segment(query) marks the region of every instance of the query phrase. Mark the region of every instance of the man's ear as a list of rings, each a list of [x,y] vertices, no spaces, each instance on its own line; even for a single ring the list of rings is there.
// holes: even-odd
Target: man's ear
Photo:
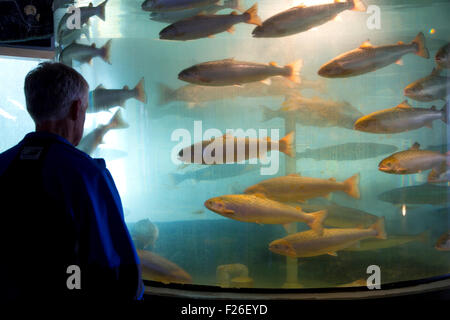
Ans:
[[[69,113],[69,116],[72,121],[77,121],[80,116],[81,116],[82,112],[82,103],[80,99],[77,99],[72,102]]]

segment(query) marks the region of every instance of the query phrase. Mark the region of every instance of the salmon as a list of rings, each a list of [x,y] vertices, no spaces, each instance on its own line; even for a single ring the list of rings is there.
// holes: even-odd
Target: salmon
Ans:
[[[360,47],[356,49],[343,54],[326,63],[319,69],[318,74],[323,77],[332,78],[341,78],[357,76],[380,69],[396,62],[401,64],[401,58],[406,54],[413,53],[426,59],[429,59],[429,52],[426,47],[424,34],[421,31],[409,45],[401,42],[394,45],[374,46],[368,41],[364,42]]]
[[[365,229],[324,229],[321,236],[311,230],[302,232],[296,233],[274,241],[269,244],[269,250],[277,254],[283,255],[296,258],[318,256],[326,254],[337,256],[336,252],[358,244],[359,241],[370,238],[385,239],[387,238],[384,225],[384,218],[380,218],[376,223],[369,228]]]
[[[212,15],[200,14],[193,17],[178,21],[168,26],[159,33],[160,39],[188,41],[207,37],[213,37],[213,35],[226,31],[230,33],[234,33],[234,24],[243,23],[260,25],[261,21],[257,14],[257,4],[256,4],[240,15],[235,11],[227,15]]]
[[[379,170],[386,173],[393,174],[413,174],[432,169],[434,170],[429,175],[434,176],[440,172],[444,172],[447,166],[448,156],[434,151],[420,149],[420,145],[416,142],[409,150],[398,152],[382,160],[379,164]]]
[[[303,202],[306,200],[319,197],[327,197],[333,192],[344,192],[350,196],[358,199],[360,198],[359,183],[359,173],[342,182],[338,182],[333,177],[327,180],[318,178],[304,177],[297,174],[291,174],[286,176],[273,178],[263,181],[246,189],[243,193],[250,194],[259,194],[271,199],[284,202]]]
[[[178,78],[183,81],[199,85],[210,86],[225,86],[240,85],[251,82],[264,81],[271,77],[279,76],[283,76],[296,83],[300,83],[299,73],[303,63],[301,59],[291,64],[284,66],[279,66],[273,62],[266,64],[239,61],[232,59],[223,59],[225,60],[211,61],[195,65],[180,72]]]
[[[430,75],[413,82],[407,86],[404,90],[404,95],[412,99],[423,102],[428,102],[437,100],[441,100],[446,101],[447,96],[450,91],[450,82],[449,78],[445,76],[441,76],[442,69],[434,68]]]
[[[312,229],[320,235],[323,231],[323,222],[327,215],[327,211],[325,210],[307,214],[299,207],[294,207],[262,197],[251,195],[226,195],[207,200],[204,205],[210,210],[228,218],[240,221],[262,224],[277,224],[286,225],[295,222],[301,222],[305,223]]]
[[[413,108],[406,99],[396,107],[375,112],[365,116],[357,120],[354,126],[355,130],[366,132],[381,134],[386,134],[404,132],[421,128],[426,126],[432,129],[434,120],[440,120],[447,124],[448,121],[447,106],[444,106],[441,110],[437,110],[434,105],[431,109],[417,108]]]
[[[303,5],[297,6],[277,14],[264,21],[262,25],[255,28],[252,33],[254,37],[261,38],[266,38],[283,37],[303,32],[323,24],[337,17],[337,15],[346,10],[362,11],[363,13],[366,9],[361,0],[351,0],[344,2],[337,0],[335,0],[334,3],[317,5],[307,7]]]
[[[274,150],[282,152],[291,157],[294,157],[293,148],[293,140],[294,138],[293,131],[278,141],[272,141],[269,137],[263,138],[245,138],[235,137],[229,134],[223,136],[218,138],[199,142],[181,150],[178,154],[178,158],[185,163],[208,164],[221,164],[234,163],[256,158],[261,158],[265,157],[267,152]],[[267,147],[260,147],[265,144]]]
[[[91,64],[94,57],[100,57],[109,64],[111,64],[110,57],[111,40],[109,40],[103,47],[97,48],[95,43],[90,46],[74,43],[64,48],[61,52],[59,56],[59,60],[60,62],[69,66],[72,66],[73,61],[77,61],[81,63],[87,63]]]

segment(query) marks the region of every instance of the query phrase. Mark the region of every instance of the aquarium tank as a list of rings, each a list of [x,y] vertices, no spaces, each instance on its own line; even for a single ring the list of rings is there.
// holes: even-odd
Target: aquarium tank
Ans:
[[[449,1],[359,0],[220,0],[128,0],[84,1],[57,1],[54,9],[56,60],[73,67],[87,79],[90,87],[90,102],[83,140],[78,147],[95,158],[104,158],[121,195],[125,219],[139,254],[146,285],[190,285],[225,290],[230,288],[283,290],[378,286],[445,277],[450,273],[448,135],[450,8]],[[25,110],[22,86],[24,75],[40,61],[1,59],[0,64],[14,69],[14,77],[2,86],[0,98],[1,151],[8,149],[34,127]]]

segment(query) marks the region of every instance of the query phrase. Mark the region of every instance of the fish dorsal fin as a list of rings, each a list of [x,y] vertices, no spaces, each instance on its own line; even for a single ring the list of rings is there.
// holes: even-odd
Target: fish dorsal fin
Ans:
[[[436,109],[437,111],[436,106],[433,105],[431,108],[431,110],[436,111]]]
[[[96,44],[94,42],[91,46],[92,48],[96,48]]]
[[[408,100],[403,101],[400,105],[399,105],[396,107],[403,109],[410,109],[413,107],[409,104]]]
[[[101,84],[99,84],[95,89],[95,90],[100,89],[105,89],[103,85]]]
[[[93,7],[93,3],[91,2],[88,7],[92,8]]]
[[[294,7],[296,8],[304,8],[307,6],[304,4],[300,4],[296,6]]]
[[[397,43],[398,45],[402,45],[405,43],[402,41],[398,41]]]
[[[232,15],[234,16],[239,15],[237,11],[233,11],[229,14]]]
[[[328,179],[329,181],[336,182],[337,180],[333,177],[332,177]]]
[[[269,62],[269,65],[272,66],[277,67],[278,66],[277,63],[272,61],[273,62]]]
[[[420,148],[420,144],[417,142],[416,142],[411,146],[410,150],[419,150]]]
[[[370,42],[369,40],[368,40],[364,42],[359,48],[363,49],[372,48],[373,48],[373,46]]]
[[[123,90],[129,90],[129,88],[126,84],[123,88]]]

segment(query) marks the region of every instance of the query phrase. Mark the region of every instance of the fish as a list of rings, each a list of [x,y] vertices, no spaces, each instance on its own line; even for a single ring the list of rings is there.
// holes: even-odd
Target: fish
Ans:
[[[265,180],[247,188],[244,192],[246,194],[259,194],[273,200],[285,202],[303,202],[306,200],[319,197],[326,197],[335,192],[344,192],[351,197],[356,199],[360,199],[359,182],[359,174],[354,175],[343,182],[337,182],[335,178],[324,179],[308,177],[304,177],[298,174],[291,174],[281,177],[277,177]]]
[[[435,249],[441,251],[450,251],[450,231],[448,231],[446,232],[440,236],[435,245]]]
[[[296,157],[297,159],[302,158],[308,158],[316,160],[350,161],[374,158],[383,155],[393,153],[399,149],[395,146],[386,144],[372,143],[368,142],[360,143],[356,142],[354,143],[348,143],[313,149],[308,148],[301,152],[297,152]]]
[[[433,205],[442,205],[450,203],[450,187],[428,184],[421,184],[423,185],[414,186],[402,187],[389,190],[378,195],[379,200],[391,203],[395,205],[401,205],[405,204],[410,205],[420,205],[424,204]]]
[[[367,251],[383,249],[401,246],[413,242],[418,242],[427,243],[429,236],[429,231],[426,231],[416,235],[390,235],[385,239],[370,239],[362,240],[359,245],[347,248],[344,250],[351,251]]]
[[[354,125],[354,129],[359,131],[378,134],[388,134],[404,132],[419,129],[423,127],[433,128],[433,122],[436,120],[440,120],[447,124],[448,122],[447,104],[441,110],[437,110],[435,106],[431,107],[431,109],[419,108],[413,108],[406,99],[405,101],[393,108],[383,110],[371,113],[357,120]]]
[[[447,43],[447,44],[440,48],[436,54],[435,57],[435,61],[438,68],[443,69],[449,69],[450,67],[450,43]]]
[[[127,100],[133,98],[143,103],[147,103],[147,98],[145,90],[145,81],[143,77],[139,82],[134,89],[129,89],[128,86],[124,86],[123,89],[105,89],[101,83],[94,91],[90,92],[90,95],[92,95],[92,106],[88,110],[89,113],[102,111],[106,111],[110,108],[118,106],[124,107]]]
[[[161,256],[149,251],[137,249],[137,253],[140,259],[141,266],[142,272],[142,277],[147,280],[156,281],[161,282],[165,284],[174,283],[188,284],[192,282],[192,276],[183,269],[174,263]]]
[[[230,33],[234,33],[234,24],[243,23],[259,25],[261,24],[261,20],[257,14],[257,3],[242,14],[238,14],[236,10],[226,15],[213,14],[208,15],[202,13],[193,17],[178,21],[164,28],[159,34],[160,39],[185,41],[211,37],[216,34],[221,33],[226,31]]]
[[[450,91],[450,83],[449,78],[445,76],[441,76],[442,69],[434,68],[430,75],[413,82],[407,86],[404,90],[404,95],[409,98],[419,101],[424,102],[429,102],[437,100],[441,100],[446,101],[447,96]]]
[[[225,0],[223,5],[216,3],[203,7],[199,7],[191,9],[183,10],[179,11],[163,12],[152,12],[150,15],[150,19],[154,21],[168,23],[172,23],[188,18],[195,16],[201,13],[210,14],[214,14],[221,10],[226,9],[238,10],[239,12],[243,12],[241,5],[240,0]]]
[[[301,90],[310,89],[322,92],[326,91],[324,81],[316,80],[306,80],[302,78],[300,83],[295,83],[283,77],[278,76],[270,78],[270,83],[254,82],[244,84],[241,86],[227,86],[223,87],[205,86],[190,84],[185,85],[178,88],[174,89],[162,83],[157,83],[158,98],[157,105],[160,106],[176,101],[182,101],[187,103],[189,108],[202,105],[209,102],[234,99],[240,97],[248,98],[249,97],[272,97],[296,95]]]
[[[182,183],[183,181],[192,179],[196,182],[201,181],[210,181],[239,176],[251,172],[255,171],[260,167],[257,165],[246,165],[233,163],[222,166],[210,166],[193,171],[187,172],[182,174],[174,173],[171,174],[171,177],[175,185]]]
[[[141,6],[142,10],[146,11],[157,12],[168,12],[175,11],[184,10],[207,6],[215,4],[219,2],[219,0],[145,0]]]
[[[276,76],[283,76],[298,84],[300,80],[299,74],[304,62],[300,60],[285,66],[278,66],[274,61],[268,64],[264,64],[251,62],[243,62],[232,59],[227,59],[202,63],[192,66],[180,72],[177,78],[183,81],[195,84],[207,86],[224,86],[241,85],[245,83],[260,81],[265,81],[269,83],[268,78]]]
[[[85,7],[79,7],[80,17],[80,26],[83,26],[91,17],[96,16],[105,22],[105,8],[108,1],[107,0],[98,5],[99,6],[94,7],[92,3]],[[67,25],[68,19],[73,16],[74,12],[68,12],[60,19],[57,30],[58,38],[61,38],[61,33],[65,31],[70,30]]]
[[[292,147],[294,137],[293,132],[291,132],[278,141],[271,140],[270,137],[260,138],[245,138],[235,137],[229,133],[221,137],[199,142],[183,149],[178,154],[178,159],[185,163],[208,164],[224,164],[235,163],[255,158],[264,158],[269,151],[277,150],[291,157],[294,156]],[[266,144],[265,150],[260,148],[262,144]],[[233,150],[226,148],[232,146]],[[218,154],[216,160],[216,149]],[[220,151],[223,154],[219,155]],[[230,155],[234,157],[232,159]]]
[[[370,238],[387,239],[384,224],[384,218],[380,218],[374,225],[366,229],[357,229],[353,228],[345,229],[324,229],[321,236],[311,230],[297,233],[272,241],[269,245],[269,250],[277,254],[283,255],[295,258],[320,256],[325,254],[337,256],[336,252],[358,244],[359,241]]]
[[[319,69],[318,74],[323,77],[332,78],[343,78],[356,76],[375,71],[396,62],[400,63],[402,56],[406,54],[413,53],[426,59],[429,59],[429,53],[425,43],[425,37],[421,31],[409,45],[401,42],[394,45],[374,46],[368,41],[365,42],[358,48],[340,55],[325,64]]]
[[[109,40],[103,47],[97,48],[95,43],[90,46],[76,43],[73,43],[66,47],[62,50],[59,56],[59,62],[60,62],[69,66],[72,66],[73,61],[77,61],[81,63],[87,63],[91,64],[93,58],[97,57],[101,57],[106,63],[111,64],[110,57],[111,40]]]
[[[361,112],[347,102],[338,102],[322,99],[317,97],[311,98],[305,98],[298,94],[287,97],[279,110],[273,110],[263,105],[263,121],[267,121],[276,118],[295,119],[296,123],[306,126],[323,127],[338,127],[346,129],[353,130],[355,121],[364,115]]]
[[[276,224],[287,225],[294,222],[300,222],[305,223],[318,234],[322,234],[323,230],[323,221],[327,215],[327,211],[325,210],[307,214],[303,212],[300,207],[294,207],[262,197],[253,195],[225,195],[209,199],[203,205],[208,209],[225,217],[239,221],[261,224]]]
[[[427,181],[429,183],[445,183],[450,182],[450,169],[445,169],[447,170],[443,171],[440,172],[436,170],[432,171],[428,176]]]
[[[397,152],[379,162],[378,170],[390,174],[414,174],[433,169],[433,175],[436,172],[442,172],[446,170],[447,163],[449,155],[445,155],[438,152],[420,149],[420,144],[416,142],[409,150]]]
[[[137,249],[146,250],[152,250],[159,236],[159,228],[148,219],[143,219],[133,224],[130,230],[130,234],[132,238],[134,244]]]
[[[255,28],[252,33],[253,37],[260,38],[265,38],[284,37],[299,33],[304,32],[336,18],[338,14],[347,10],[362,11],[366,11],[364,3],[360,0],[351,0],[343,2],[338,0],[334,0],[333,3],[309,6],[301,5],[291,8],[275,15],[264,21],[262,25]]]
[[[68,29],[63,31],[58,35],[57,40],[58,44],[63,47],[71,44],[75,42],[80,39],[84,34],[89,42],[90,41],[89,30],[90,26],[88,24],[84,24],[80,29],[71,29],[73,30]]]
[[[90,155],[92,155],[98,147],[99,145],[104,143],[103,140],[104,136],[111,130],[124,129],[129,127],[129,124],[124,121],[120,110],[119,109],[111,119],[108,124],[104,125],[100,125],[95,129],[91,132],[82,138],[82,139],[77,147],[80,150]]]
[[[302,210],[307,213],[316,211],[325,210],[329,213],[326,218],[323,222],[323,225],[328,227],[345,228],[356,228],[358,227],[367,228],[375,223],[379,218],[378,216],[368,213],[364,211],[353,208],[341,206],[335,203],[331,202],[332,203],[320,204],[307,204],[305,203],[301,205]]]

